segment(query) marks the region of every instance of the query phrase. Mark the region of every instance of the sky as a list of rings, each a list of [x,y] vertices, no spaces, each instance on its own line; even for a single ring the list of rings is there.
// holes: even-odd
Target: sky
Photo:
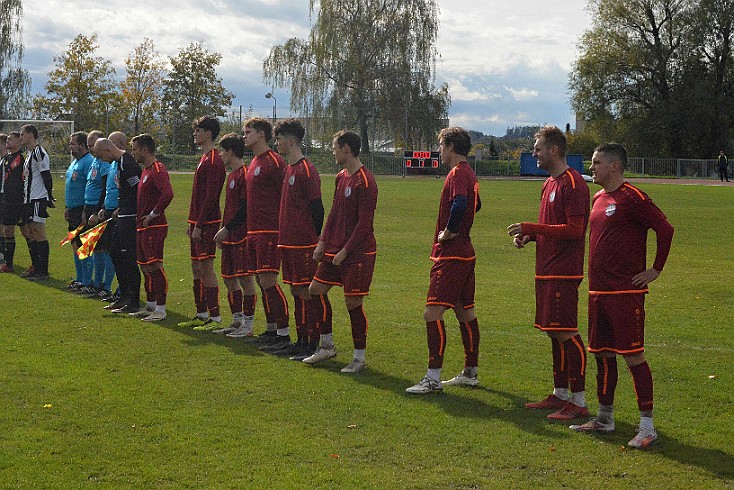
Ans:
[[[153,11],[148,2],[110,0],[104,1],[26,0],[24,4],[23,38],[25,47],[23,65],[32,76],[32,93],[43,93],[48,74],[55,66],[53,58],[66,50],[75,36],[97,34],[99,47],[96,54],[111,61],[120,79],[125,75],[124,60],[146,37],[154,41],[157,51],[165,57],[174,56],[191,42],[202,42],[206,50],[224,55],[217,71],[225,87],[235,94],[234,107],[242,106],[245,113],[251,107],[256,115],[271,116],[274,102],[264,96],[271,91],[276,99],[278,117],[289,115],[290,98],[286,89],[264,85],[261,65],[272,47],[293,37],[306,38],[311,27],[307,0],[182,0],[158,3]],[[448,83],[452,101],[449,114],[450,124],[502,137],[508,127],[539,124],[576,125],[569,101],[568,74],[577,55],[577,42],[590,23],[585,0],[566,0],[560,5],[538,0],[515,2],[492,0],[438,0],[440,19],[435,85]]]

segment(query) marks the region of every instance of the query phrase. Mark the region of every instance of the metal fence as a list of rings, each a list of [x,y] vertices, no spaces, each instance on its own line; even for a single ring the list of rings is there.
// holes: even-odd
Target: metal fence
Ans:
[[[716,159],[689,159],[629,157],[626,175],[636,177],[683,178],[712,179],[718,178],[718,165]],[[401,176],[410,175],[446,175],[447,169],[442,166],[438,169],[408,169],[404,167],[402,155],[374,152],[368,155],[361,155],[360,159],[373,174]],[[518,159],[495,157],[478,160],[470,156],[468,160],[479,177],[520,177],[520,163]],[[172,172],[194,172],[199,161],[200,155],[161,155],[157,158]],[[335,162],[331,152],[320,150],[311,150],[306,154],[322,174],[335,174],[341,169]],[[51,155],[52,172],[59,174],[64,173],[69,165],[71,158],[66,155]],[[253,154],[245,154],[245,161],[249,161]],[[588,171],[590,162],[585,160],[584,167]]]

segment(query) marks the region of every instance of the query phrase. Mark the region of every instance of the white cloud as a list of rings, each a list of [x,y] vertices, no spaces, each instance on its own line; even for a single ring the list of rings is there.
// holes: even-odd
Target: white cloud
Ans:
[[[525,88],[519,89],[514,89],[510,87],[504,87],[512,96],[516,101],[526,101],[537,98],[539,95],[539,91],[535,89],[529,89]]]

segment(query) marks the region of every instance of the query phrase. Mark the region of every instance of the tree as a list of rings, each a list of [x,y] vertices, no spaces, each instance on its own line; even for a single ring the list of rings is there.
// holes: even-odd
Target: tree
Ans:
[[[28,108],[30,97],[30,77],[27,71],[22,69],[23,48],[21,19],[22,15],[22,0],[0,0],[0,58],[0,119],[20,118],[24,116]]]
[[[450,102],[446,85],[436,90],[433,86],[438,26],[438,8],[435,0],[309,0],[310,13],[318,12],[308,40],[292,38],[281,45],[273,47],[263,65],[264,81],[274,86],[291,88],[291,110],[331,122],[324,129],[328,131],[356,126],[361,134],[364,153],[370,150],[369,125],[379,124],[389,129],[396,139],[402,139],[416,132],[423,138],[429,133],[432,141],[447,113]]]
[[[202,43],[192,43],[180,50],[177,56],[170,58],[171,69],[164,81],[163,94],[163,104],[165,116],[170,123],[169,136],[173,150],[187,148],[195,151],[191,134],[191,122],[200,116],[209,114],[225,118],[227,109],[231,104],[234,95],[222,85],[222,79],[216,74],[216,68],[220,63],[222,55],[218,53],[211,53],[202,47]]]
[[[120,85],[121,94],[124,102],[125,111],[127,118],[127,130],[136,135],[145,132],[156,135],[160,129],[160,123],[158,117],[160,111],[163,88],[163,75],[165,68],[165,64],[156,51],[153,41],[147,38],[125,59],[127,75]]]
[[[111,117],[113,126],[119,125],[119,96],[116,91],[117,83],[114,77],[115,71],[110,61],[94,55],[99,46],[97,45],[98,35],[94,34],[88,37],[79,33],[69,45],[68,50],[55,57],[56,68],[49,73],[49,79],[45,86],[47,96],[35,96],[34,101],[34,111],[38,116],[56,118],[60,116],[73,118],[76,128],[86,130],[109,126]]]

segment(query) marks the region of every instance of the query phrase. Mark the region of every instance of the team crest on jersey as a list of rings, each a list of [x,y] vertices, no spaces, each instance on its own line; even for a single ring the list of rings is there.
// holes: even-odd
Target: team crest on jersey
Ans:
[[[616,211],[616,204],[612,204],[608,205],[605,211],[605,215],[608,217],[611,217]]]
[[[261,167],[259,165],[254,171],[254,175],[257,176],[259,175],[261,171]]]
[[[550,202],[554,202],[556,195],[556,191],[554,190],[550,193],[549,200]]]
[[[97,173],[97,169],[93,168],[91,172],[91,176],[93,180],[96,179]]]
[[[295,181],[295,175],[291,175],[289,179],[289,185],[294,185]]]
[[[231,180],[229,184],[229,188],[232,189],[234,189],[235,185],[235,181],[233,180]]]
[[[349,198],[352,193],[352,190],[350,186],[349,186],[345,189],[344,193],[345,197]]]
[[[145,175],[143,179],[143,183],[146,183],[148,179],[148,175]]]
[[[73,172],[71,177],[73,181],[76,181],[78,176],[78,173],[75,171]]]

